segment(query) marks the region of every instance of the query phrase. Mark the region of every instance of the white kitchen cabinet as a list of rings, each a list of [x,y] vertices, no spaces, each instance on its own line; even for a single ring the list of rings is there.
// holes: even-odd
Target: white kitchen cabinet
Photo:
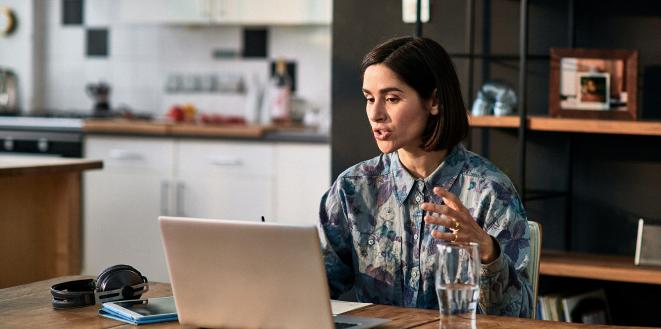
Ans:
[[[178,161],[176,170],[178,215],[183,216],[259,221],[262,215],[269,221],[273,218],[273,144],[263,143],[189,140],[191,141],[178,141],[176,157]]]
[[[121,263],[134,266],[152,281],[168,281],[167,268],[161,241],[157,218],[162,215],[259,221],[262,215],[269,221],[298,224],[315,224],[318,218],[319,199],[328,187],[330,178],[330,146],[326,144],[312,144],[136,137],[104,136],[87,135],[85,142],[85,157],[104,160],[103,170],[84,173],[83,274],[93,275],[110,266]]]
[[[214,0],[121,0],[117,2],[119,9],[118,9],[120,20],[126,23],[149,24],[159,23],[168,24],[210,24],[214,19],[212,13],[215,11]]]
[[[191,0],[119,0],[119,14],[122,21],[131,23],[195,24],[221,24],[244,25],[292,25],[315,24],[330,24],[332,15],[332,0]]]
[[[126,264],[133,265],[152,281],[168,281],[168,276],[157,219],[159,215],[169,213],[172,208],[172,179],[174,164],[174,145],[173,140],[137,138],[88,136],[85,141],[85,157],[93,159],[103,159],[104,169],[85,173],[84,180],[83,269],[83,274],[98,275],[103,269],[116,264]]]
[[[228,22],[232,23],[232,19],[237,20],[239,24],[250,25],[293,25],[316,24],[330,24],[332,15],[332,0],[275,0],[271,1],[253,0],[218,0],[224,4],[232,3],[231,10],[224,9],[223,5],[217,7],[219,11],[233,12],[233,17],[227,17],[223,18],[222,15],[216,15],[218,23]]]
[[[275,220],[279,222],[298,224],[314,224],[318,221],[319,207],[321,197],[330,186],[330,144],[323,144],[277,143],[275,147],[275,191],[274,195],[276,214]]]

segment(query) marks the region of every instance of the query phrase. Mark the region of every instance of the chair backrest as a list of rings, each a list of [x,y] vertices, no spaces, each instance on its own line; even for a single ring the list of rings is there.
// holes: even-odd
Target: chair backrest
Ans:
[[[541,226],[539,223],[532,221],[528,221],[528,223],[530,234],[530,254],[528,266],[528,273],[533,291],[533,307],[530,318],[535,319],[537,314],[537,302],[540,256],[541,251],[542,233]]]

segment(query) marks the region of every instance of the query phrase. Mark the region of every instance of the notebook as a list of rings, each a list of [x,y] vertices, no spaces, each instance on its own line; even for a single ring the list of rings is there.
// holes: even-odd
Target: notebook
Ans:
[[[152,298],[136,300],[128,300],[108,302],[102,304],[99,314],[105,317],[117,320],[136,325],[143,324],[173,321],[177,321],[177,314],[173,297],[160,297],[158,298]]]
[[[331,329],[336,328],[370,328],[388,322],[384,319],[356,317],[342,315],[332,316],[328,286],[320,245],[319,235],[316,227],[256,222],[173,217],[158,217],[173,291],[180,324],[198,327]]]

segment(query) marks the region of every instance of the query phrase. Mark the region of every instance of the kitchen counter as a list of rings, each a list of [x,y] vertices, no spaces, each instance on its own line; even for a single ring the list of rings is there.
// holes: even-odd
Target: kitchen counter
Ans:
[[[64,172],[79,172],[83,170],[102,168],[102,162],[97,160],[61,158],[33,156],[16,156],[0,155],[0,177],[34,174],[46,174]]]
[[[0,116],[0,129],[16,130],[43,131],[74,132],[80,132],[83,126],[83,120],[75,118],[61,118],[39,117],[24,117],[20,116],[12,117],[4,117]]]
[[[81,254],[80,249],[81,241],[80,225],[81,195],[81,171],[102,168],[102,161],[26,156],[8,156],[0,155],[0,269],[0,288],[34,281],[62,275],[80,274]]]
[[[310,143],[329,143],[329,137],[327,133],[322,133],[315,129],[307,127],[295,126],[284,127],[280,126],[246,125],[211,125],[184,123],[175,123],[164,121],[159,121],[116,119],[91,119],[69,118],[31,117],[0,117],[0,131],[4,130],[15,139],[23,139],[23,135],[38,131],[42,135],[49,132],[60,132],[90,134],[166,137],[225,139],[283,142]],[[49,138],[40,135],[39,137]]]
[[[329,139],[328,135],[320,133],[314,129],[294,126],[288,127],[253,125],[212,125],[150,121],[124,120],[119,119],[111,120],[98,120],[90,119],[83,122],[82,130],[87,134],[138,135],[195,138],[225,138],[229,139],[278,141],[320,143],[328,143]]]

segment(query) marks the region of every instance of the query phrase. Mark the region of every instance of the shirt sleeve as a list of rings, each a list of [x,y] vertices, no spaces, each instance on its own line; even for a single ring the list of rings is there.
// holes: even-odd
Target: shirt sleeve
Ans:
[[[347,218],[346,211],[347,207],[345,195],[339,187],[341,178],[340,177],[322,197],[320,204],[320,219],[319,223],[322,234],[322,251],[330,290],[331,298],[337,298],[343,293],[351,289],[354,281],[354,274],[352,262],[351,234]]]
[[[489,191],[489,197],[483,198],[484,202],[488,203],[484,228],[495,240],[499,249],[499,256],[491,263],[482,265],[480,289],[480,308],[483,313],[495,315],[522,317],[529,317],[532,312],[533,298],[533,292],[528,275],[527,270],[530,249],[529,232],[526,215],[521,202],[511,183],[507,184],[492,182],[493,189]]]

